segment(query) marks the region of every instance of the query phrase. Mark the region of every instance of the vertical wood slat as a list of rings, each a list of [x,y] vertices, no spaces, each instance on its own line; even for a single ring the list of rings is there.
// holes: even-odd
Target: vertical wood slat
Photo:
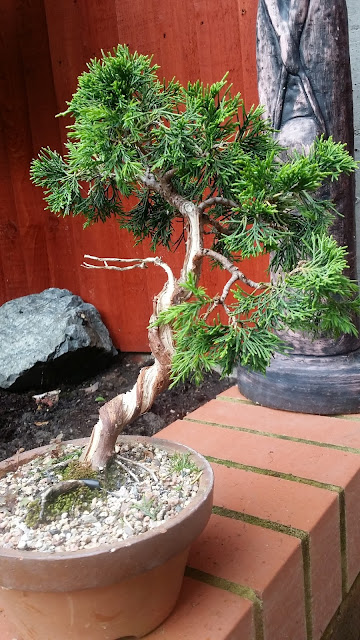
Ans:
[[[43,145],[61,150],[65,138],[66,119],[55,119],[55,114],[63,110],[76,87],[77,76],[84,70],[89,59],[113,48],[118,42],[128,44],[131,50],[154,55],[154,62],[161,66],[160,74],[167,78],[175,77],[184,83],[200,78],[206,84],[220,79],[227,70],[235,91],[242,91],[247,108],[257,101],[255,46],[256,1],[249,0],[184,0],[180,3],[165,0],[45,0],[3,0],[0,9],[0,63],[3,67],[0,107],[0,304],[12,298],[41,290],[49,286],[66,287],[97,306],[117,346],[126,351],[148,350],[146,329],[152,308],[152,298],[162,287],[164,279],[163,271],[150,268],[145,272],[109,273],[80,269],[83,254],[129,257],[149,255],[148,243],[133,249],[133,238],[126,232],[119,230],[115,221],[83,231],[81,219],[59,219],[45,211],[41,192],[29,183],[29,162]],[[215,293],[221,289],[227,276],[205,267],[201,282]],[[244,263],[244,271],[255,279],[263,279],[266,259]],[[179,273],[184,250],[169,255],[164,249],[160,254]]]
[[[0,202],[1,212],[0,243],[6,292],[12,295],[23,285],[28,286],[28,282],[25,264],[24,247],[22,242],[21,231],[22,221],[18,219],[22,214],[26,216],[26,212],[20,205],[14,183],[19,182],[19,186],[23,186],[21,172],[24,162],[24,155],[28,154],[28,133],[26,125],[26,99],[20,83],[16,83],[16,76],[23,75],[17,49],[16,10],[8,0],[0,7],[0,44],[1,78],[2,89],[0,100],[1,135],[1,187]],[[16,111],[12,106],[16,104]]]

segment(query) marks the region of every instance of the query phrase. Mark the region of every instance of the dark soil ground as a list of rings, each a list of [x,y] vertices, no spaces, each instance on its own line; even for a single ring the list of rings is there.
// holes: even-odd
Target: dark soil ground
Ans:
[[[129,390],[133,385],[141,367],[152,362],[150,355],[130,354],[119,354],[108,368],[80,383],[59,385],[58,400],[49,405],[34,399],[34,392],[12,393],[0,390],[0,460],[10,457],[20,449],[31,449],[48,443],[61,433],[63,440],[89,436],[98,418],[98,410],[103,402],[109,400],[119,393]],[[220,379],[217,373],[207,376],[202,385],[197,387],[191,383],[182,384],[162,393],[155,402],[151,411],[139,418],[126,428],[123,433],[133,433],[141,435],[152,435],[175,420],[183,418],[187,414],[214,397],[222,391],[235,383],[233,378]]]

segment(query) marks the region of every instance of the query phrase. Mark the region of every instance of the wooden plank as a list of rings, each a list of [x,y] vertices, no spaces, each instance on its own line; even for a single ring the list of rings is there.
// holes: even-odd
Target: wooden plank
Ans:
[[[0,61],[1,73],[0,116],[1,120],[0,133],[0,243],[2,267],[5,285],[1,301],[20,295],[28,286],[20,214],[22,197],[17,192],[17,187],[14,183],[16,175],[20,180],[20,184],[26,189],[21,173],[24,160],[27,156],[28,138],[28,132],[26,128],[26,107],[24,93],[21,86],[22,70],[16,46],[17,39],[16,16],[16,10],[10,0],[6,0],[0,7]]]
[[[126,350],[148,350],[148,345],[146,328],[150,316],[151,304],[146,291],[146,281],[136,272],[116,273],[82,270],[80,266],[84,254],[115,257],[144,256],[141,246],[133,251],[133,240],[128,233],[120,231],[115,223],[108,222],[104,225],[99,224],[85,231],[81,227],[83,220],[68,220],[68,229],[75,242],[75,265],[78,281],[72,290],[97,306],[117,346]],[[77,76],[86,68],[86,63],[90,58],[101,54],[101,49],[109,50],[117,44],[118,38],[113,2],[102,2],[101,9],[96,2],[74,4],[69,2],[57,4],[46,2],[46,8],[53,65],[54,80],[58,102],[65,104],[75,89]],[[61,121],[62,138],[65,138],[65,121]],[[74,35],[81,31],[81,39]],[[61,59],[61,70],[56,62]],[[63,81],[70,78],[73,86],[69,87],[69,80]]]
[[[24,71],[23,84],[26,90],[28,120],[28,124],[31,135],[32,147],[31,157],[35,157],[42,146],[49,146],[60,151],[61,145],[58,123],[55,117],[58,110],[54,88],[47,30],[47,24],[43,0],[20,0],[18,4],[18,26],[21,57]],[[32,225],[36,227],[37,239],[36,256],[44,258],[47,253],[48,269],[48,274],[43,286],[29,289],[27,293],[55,285],[57,275],[63,266],[68,270],[70,277],[62,286],[67,286],[73,278],[73,258],[71,245],[65,232],[65,228],[55,216],[44,210],[46,205],[44,201],[42,191],[28,183],[27,206],[28,217]],[[26,171],[30,169],[27,164]]]
[[[13,58],[6,75],[11,89],[11,108],[6,91],[4,134],[7,150],[10,138],[17,145],[15,170],[9,158],[3,155],[0,188],[0,214],[2,218],[0,233],[0,247],[6,260],[0,263],[0,301],[48,286],[55,286],[68,288],[96,305],[110,330],[115,343],[124,350],[148,350],[146,329],[152,308],[152,297],[163,287],[164,275],[160,269],[151,268],[144,273],[137,270],[123,273],[95,272],[79,268],[84,253],[103,256],[133,257],[150,255],[148,242],[134,250],[132,237],[112,222],[82,231],[82,220],[60,219],[43,211],[42,193],[29,184],[27,171],[30,160],[44,144],[61,150],[66,134],[67,119],[54,119],[55,114],[63,109],[76,87],[77,77],[86,67],[86,63],[91,57],[100,55],[101,49],[110,50],[120,42],[128,44],[131,50],[154,55],[154,61],[161,66],[160,74],[168,78],[175,76],[183,83],[201,78],[206,84],[218,80],[228,70],[235,90],[242,90],[251,104],[256,80],[254,73],[256,7],[251,0],[219,0],[216,4],[210,0],[183,0],[181,5],[163,0],[102,0],[76,0],[17,0],[16,11],[10,0],[6,0],[1,7],[2,61]],[[205,266],[202,282],[214,293],[223,287],[226,276]],[[255,278],[262,279],[266,260],[245,262],[244,271]],[[159,252],[178,275],[181,268],[183,253],[182,247],[177,253]],[[10,34],[12,42],[8,52],[4,49]],[[18,121],[12,111],[22,114]]]

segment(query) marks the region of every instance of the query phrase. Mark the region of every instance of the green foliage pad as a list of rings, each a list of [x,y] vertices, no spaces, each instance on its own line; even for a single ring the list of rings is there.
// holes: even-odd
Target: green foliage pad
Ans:
[[[183,86],[175,80],[168,82],[159,79],[158,68],[149,57],[130,52],[126,46],[119,45],[114,51],[90,62],[87,71],[79,77],[78,88],[64,113],[73,117],[64,156],[50,149],[43,149],[31,165],[32,181],[44,189],[48,208],[58,215],[84,215],[86,226],[113,217],[132,233],[136,243],[149,238],[154,251],[161,245],[173,250],[186,241],[189,218],[184,212],[186,204],[194,205],[201,236],[196,264],[209,257],[214,267],[229,271],[229,286],[215,296],[198,287],[199,269],[185,267],[177,281],[177,294],[154,322],[156,326],[171,325],[176,346],[172,372],[174,382],[192,375],[196,382],[215,365],[220,365],[223,374],[229,373],[237,361],[264,372],[273,352],[285,349],[276,331],[286,329],[306,331],[314,337],[325,332],[336,337],[344,333],[356,333],[354,319],[360,308],[357,286],[346,277],[346,252],[329,236],[329,227],[337,214],[333,203],[318,196],[321,186],[355,170],[356,164],[343,145],[322,137],[316,141],[308,155],[292,154],[285,159],[260,106],[246,111],[240,93],[233,96],[226,77],[210,86],[197,82]],[[249,283],[237,266],[242,259],[271,253],[271,270],[279,274],[274,282]],[[184,232],[174,240],[173,227],[176,217],[183,220]],[[212,254],[205,253],[202,242],[204,232],[211,237]],[[225,310],[226,322],[220,319],[219,309]]]

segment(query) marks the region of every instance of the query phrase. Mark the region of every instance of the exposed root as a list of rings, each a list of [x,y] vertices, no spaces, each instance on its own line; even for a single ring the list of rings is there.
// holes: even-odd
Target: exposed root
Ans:
[[[84,486],[91,489],[97,489],[101,487],[99,481],[92,479],[75,479],[73,480],[63,481],[53,485],[42,494],[40,508],[39,521],[41,522],[44,518],[47,505],[52,501],[57,498],[61,495],[69,493],[75,490]]]

